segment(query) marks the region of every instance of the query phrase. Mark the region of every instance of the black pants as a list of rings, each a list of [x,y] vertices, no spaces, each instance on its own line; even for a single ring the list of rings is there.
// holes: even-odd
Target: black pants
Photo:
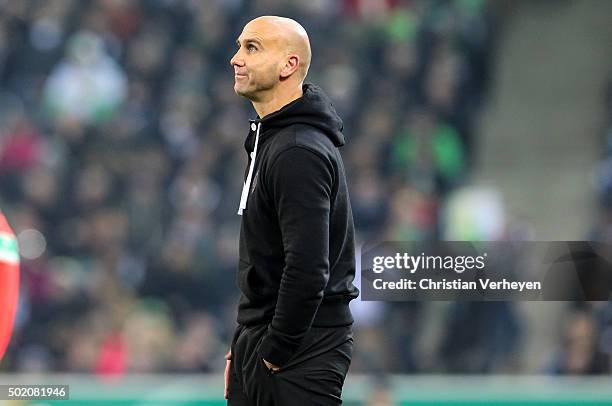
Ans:
[[[256,352],[267,329],[267,324],[247,327],[238,325],[232,344],[232,357],[229,381],[229,406],[292,406],[337,405],[342,403],[341,398],[342,387],[351,361],[353,345],[353,339],[351,326],[329,328],[312,327],[297,352],[284,367],[275,372],[270,371]]]

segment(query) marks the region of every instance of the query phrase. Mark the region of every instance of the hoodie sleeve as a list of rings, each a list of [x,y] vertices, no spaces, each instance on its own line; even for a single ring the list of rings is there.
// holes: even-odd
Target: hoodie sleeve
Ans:
[[[329,279],[329,234],[330,200],[334,178],[332,166],[315,152],[301,147],[293,147],[281,153],[271,168],[270,177],[270,192],[276,208],[284,248],[285,262],[274,315],[266,335],[259,346],[259,355],[268,361],[278,366],[284,366],[298,348],[309,329],[323,297],[323,293]]]

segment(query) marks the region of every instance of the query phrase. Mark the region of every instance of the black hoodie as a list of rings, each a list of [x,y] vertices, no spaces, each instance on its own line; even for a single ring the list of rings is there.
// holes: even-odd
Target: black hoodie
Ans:
[[[348,326],[353,322],[348,303],[358,295],[358,290],[352,283],[355,271],[354,226],[343,164],[338,148],[346,142],[341,132],[343,125],[329,99],[318,86],[306,83],[303,87],[303,96],[264,118],[250,121],[250,132],[245,143],[249,161],[241,206],[242,220],[239,249],[240,262],[237,283],[241,291],[238,313],[238,323],[245,325],[269,323],[268,330],[259,347],[259,355],[274,365],[283,366],[293,356],[310,327]]]

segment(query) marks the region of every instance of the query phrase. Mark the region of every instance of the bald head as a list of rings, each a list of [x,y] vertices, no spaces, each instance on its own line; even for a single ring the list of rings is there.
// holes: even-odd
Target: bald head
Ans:
[[[243,29],[236,41],[238,49],[231,59],[230,64],[234,70],[234,89],[235,93],[250,100],[261,117],[280,108],[303,95],[303,82],[308,72],[311,60],[311,51],[308,36],[304,28],[298,23],[292,19],[274,16],[263,16],[250,21]]]
[[[309,39],[306,30],[299,23],[292,19],[284,17],[274,16],[261,16],[250,21],[244,28],[244,32],[249,31],[258,32],[267,38],[273,46],[276,46],[287,55],[297,55],[299,59],[299,66],[298,73],[301,81],[306,77],[311,60],[311,51]]]

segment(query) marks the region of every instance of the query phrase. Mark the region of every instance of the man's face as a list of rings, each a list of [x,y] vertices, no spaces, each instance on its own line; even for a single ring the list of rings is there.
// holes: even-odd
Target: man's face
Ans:
[[[274,88],[279,81],[280,77],[281,62],[283,57],[281,50],[281,37],[272,32],[272,26],[257,21],[253,21],[246,25],[237,41],[238,49],[230,62],[234,69],[235,77],[234,90],[239,95],[253,101],[259,101],[263,92]]]

